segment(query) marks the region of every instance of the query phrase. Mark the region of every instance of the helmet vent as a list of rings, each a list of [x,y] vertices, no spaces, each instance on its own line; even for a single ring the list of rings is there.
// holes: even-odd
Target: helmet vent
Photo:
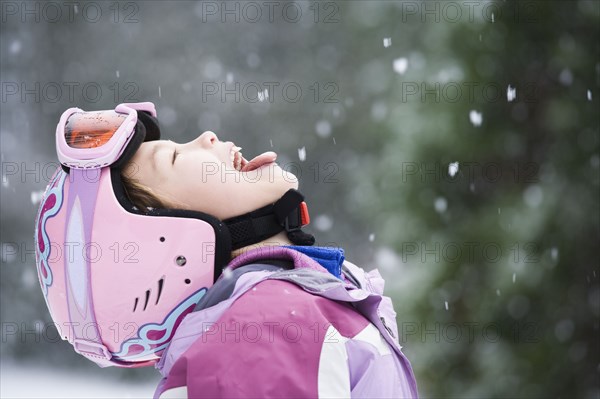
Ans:
[[[165,277],[162,277],[158,282],[158,291],[155,304],[158,305],[159,302],[163,291]],[[145,298],[144,305],[142,311],[145,311],[147,307],[150,300],[151,289],[148,290],[146,290],[145,294]],[[133,311],[134,312],[136,311],[139,303],[139,297],[136,297],[134,302]]]
[[[158,292],[155,304],[157,305],[158,304],[162,293],[164,282],[164,277],[158,281]]]
[[[145,294],[145,301],[143,309],[145,311],[149,301],[150,295],[150,290],[147,290]]]

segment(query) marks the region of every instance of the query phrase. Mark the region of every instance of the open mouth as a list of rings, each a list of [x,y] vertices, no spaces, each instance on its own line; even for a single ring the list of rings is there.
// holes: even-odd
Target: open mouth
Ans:
[[[231,149],[230,152],[230,159],[235,170],[240,171],[242,171],[242,169],[248,162],[243,156],[241,152],[242,148],[234,145]]]
[[[233,145],[230,151],[230,158],[234,169],[240,172],[249,172],[257,169],[268,164],[272,163],[276,160],[277,154],[272,151],[268,151],[261,154],[253,158],[249,161],[243,157],[242,148],[237,146]]]

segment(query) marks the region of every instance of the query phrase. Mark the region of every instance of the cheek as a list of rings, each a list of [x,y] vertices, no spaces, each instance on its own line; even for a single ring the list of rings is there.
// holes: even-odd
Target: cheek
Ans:
[[[195,174],[187,174],[183,176],[176,177],[177,183],[173,188],[173,192],[176,192],[181,201],[189,205],[192,209],[212,214],[216,216],[221,214],[223,207],[229,205],[234,199],[239,198],[244,195],[244,189],[240,182],[240,178],[230,174],[220,173],[219,171],[215,173]]]

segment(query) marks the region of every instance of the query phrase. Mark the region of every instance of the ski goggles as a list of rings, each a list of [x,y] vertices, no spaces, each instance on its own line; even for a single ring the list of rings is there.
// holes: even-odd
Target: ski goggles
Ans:
[[[64,165],[70,168],[82,169],[99,168],[110,166],[118,160],[133,137],[138,125],[138,111],[146,111],[156,118],[156,110],[154,104],[149,102],[140,103],[121,103],[114,110],[110,110],[86,112],[78,108],[70,108],[63,113],[58,124],[56,132],[56,144],[58,159]]]

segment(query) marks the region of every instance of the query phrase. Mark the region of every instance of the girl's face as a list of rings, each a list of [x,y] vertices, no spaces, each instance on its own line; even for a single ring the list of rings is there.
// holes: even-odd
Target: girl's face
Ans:
[[[221,142],[213,132],[205,132],[191,142],[180,144],[165,140],[147,142],[142,144],[125,169],[126,174],[151,190],[154,194],[174,208],[199,211],[210,214],[222,220],[243,214],[274,202],[291,188],[298,189],[298,182],[296,176],[283,170],[275,162],[276,156],[275,152],[266,152],[249,161],[242,158],[237,147],[231,142]]]

